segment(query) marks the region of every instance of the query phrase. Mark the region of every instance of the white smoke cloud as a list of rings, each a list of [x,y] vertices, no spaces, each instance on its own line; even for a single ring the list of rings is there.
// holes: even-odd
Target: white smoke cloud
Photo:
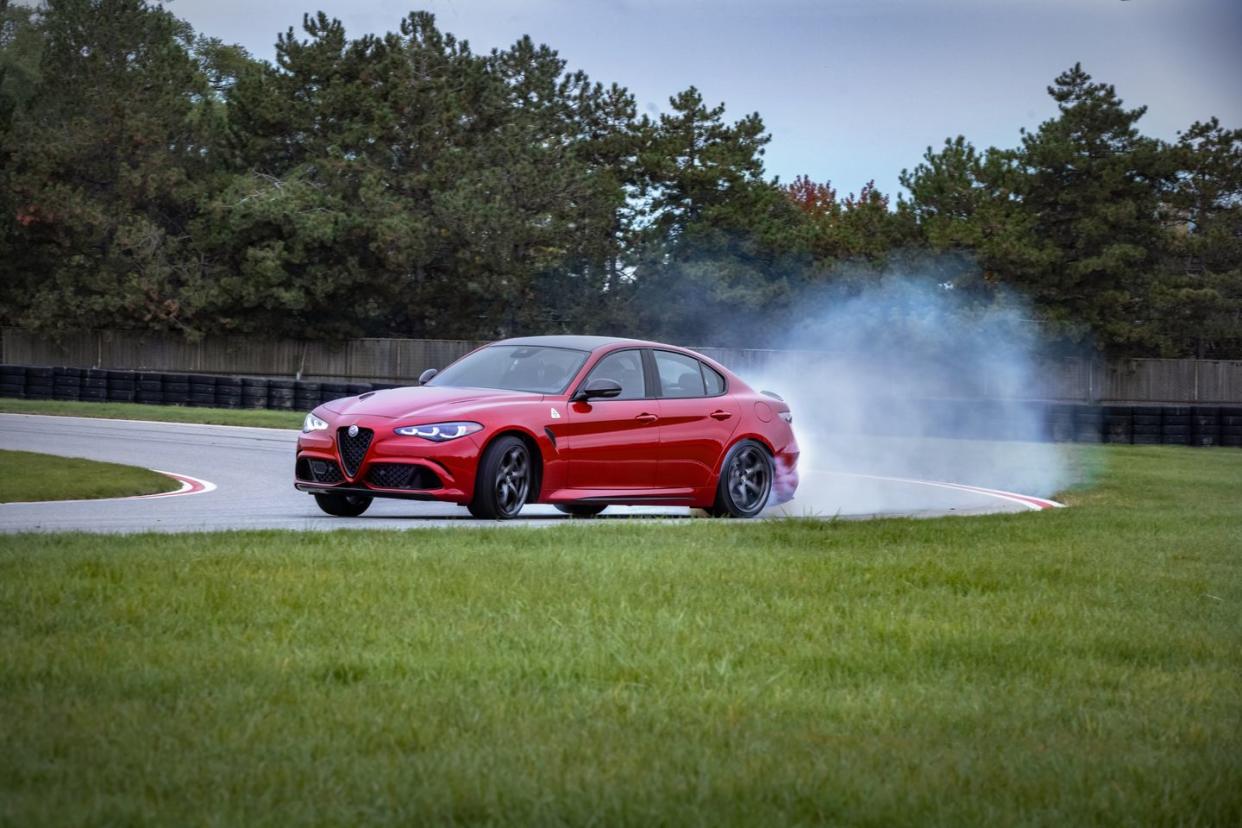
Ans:
[[[763,367],[738,373],[755,388],[776,391],[790,403],[801,451],[799,492],[784,513],[820,515],[936,511],[963,504],[962,494],[941,488],[895,482],[889,478],[941,481],[1049,496],[1075,482],[1068,447],[1046,441],[1045,408],[1029,402],[1043,397],[1040,361],[1045,346],[1039,330],[1022,302],[1013,297],[992,298],[984,305],[948,285],[890,273],[851,295],[831,294],[803,308],[792,328],[764,345],[792,352],[771,357]]]

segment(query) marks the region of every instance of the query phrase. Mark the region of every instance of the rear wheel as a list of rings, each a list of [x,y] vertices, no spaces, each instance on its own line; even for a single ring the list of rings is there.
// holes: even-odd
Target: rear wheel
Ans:
[[[562,513],[575,517],[586,518],[593,517],[601,513],[607,507],[606,504],[574,503],[566,503],[564,504],[554,504],[555,508]]]
[[[732,447],[726,456],[718,484],[716,501],[708,511],[714,517],[753,518],[764,509],[771,494],[773,477],[773,462],[771,456],[762,445],[752,440],[744,440]]]
[[[327,514],[340,517],[355,517],[364,513],[369,507],[373,500],[372,496],[353,494],[331,493],[315,493],[314,497],[319,507]]]
[[[514,435],[505,435],[489,445],[480,462],[476,479],[474,499],[466,506],[473,516],[480,519],[503,520],[516,517],[529,498],[534,478],[534,469],[530,450],[524,441]]]

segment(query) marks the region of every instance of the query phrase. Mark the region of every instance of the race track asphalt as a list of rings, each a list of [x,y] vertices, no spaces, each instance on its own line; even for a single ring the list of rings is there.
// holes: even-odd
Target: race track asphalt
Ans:
[[[0,449],[21,450],[134,465],[190,477],[215,485],[197,493],[149,498],[0,504],[0,532],[71,531],[127,533],[153,531],[173,532],[254,529],[331,530],[350,528],[399,529],[436,526],[497,526],[495,522],[474,520],[463,507],[438,503],[377,499],[365,515],[351,519],[328,517],[317,508],[312,497],[294,489],[291,481],[297,431],[87,418],[0,414]],[[815,490],[815,507],[795,501],[769,513],[826,517],[868,517],[882,515],[934,516],[1023,510],[1037,507],[1010,496],[942,484],[840,473],[803,472],[803,488]],[[685,508],[611,507],[595,521],[645,517],[685,524],[692,514]],[[550,506],[527,506],[519,519],[498,524],[508,526],[552,525],[568,519]],[[876,503],[886,504],[878,513]]]

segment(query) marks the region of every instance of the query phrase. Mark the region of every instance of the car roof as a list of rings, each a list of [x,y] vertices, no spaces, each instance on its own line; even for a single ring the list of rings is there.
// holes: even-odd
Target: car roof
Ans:
[[[501,345],[515,345],[538,346],[567,348],[590,351],[619,344],[626,344],[635,346],[666,347],[673,347],[652,342],[616,337],[581,335],[542,335],[536,336],[520,337],[502,340],[492,344]]]

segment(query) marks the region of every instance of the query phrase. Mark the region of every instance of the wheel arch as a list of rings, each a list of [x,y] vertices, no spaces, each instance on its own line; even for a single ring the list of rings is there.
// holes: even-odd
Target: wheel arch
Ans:
[[[480,448],[478,455],[480,464],[489,447],[504,436],[514,436],[522,440],[532,453],[534,477],[531,488],[536,497],[528,498],[528,502],[538,502],[542,493],[545,460],[536,438],[532,433],[520,426],[510,425],[499,429],[488,437],[486,441]],[[476,464],[476,480],[478,473],[478,468]]]
[[[725,446],[716,463],[713,472],[713,477],[718,484],[724,461],[732,450],[740,443],[748,440],[759,443],[767,451],[775,466],[777,453],[771,441],[761,434],[753,432],[747,432],[740,434],[734,434]]]

